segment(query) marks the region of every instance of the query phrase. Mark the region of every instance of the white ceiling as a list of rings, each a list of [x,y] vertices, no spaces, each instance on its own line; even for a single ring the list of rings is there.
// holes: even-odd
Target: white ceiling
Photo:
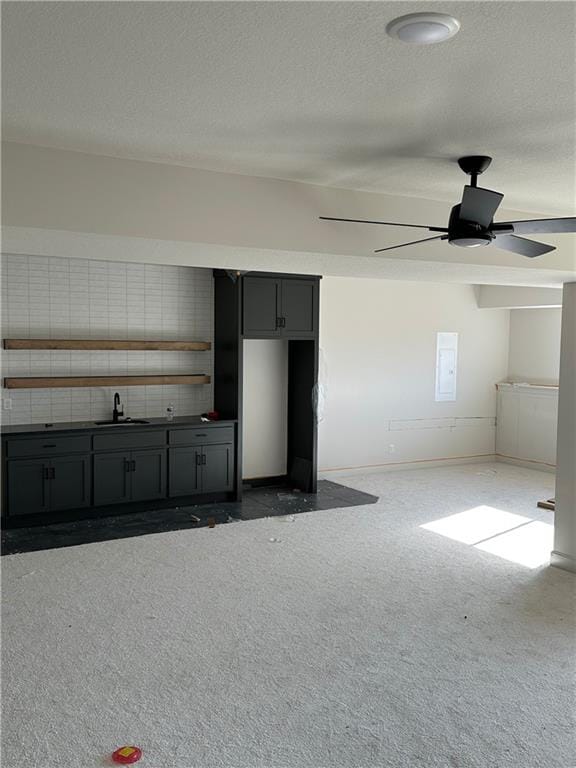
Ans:
[[[154,160],[228,172],[300,180],[320,184],[457,202],[465,179],[453,162],[462,153],[487,153],[496,159],[482,183],[505,193],[505,207],[546,214],[573,214],[575,202],[575,3],[564,2],[233,2],[3,2],[3,101],[4,139],[116,156]],[[383,30],[392,17],[432,7],[453,14],[462,22],[461,32],[451,42],[416,48],[388,38]]]

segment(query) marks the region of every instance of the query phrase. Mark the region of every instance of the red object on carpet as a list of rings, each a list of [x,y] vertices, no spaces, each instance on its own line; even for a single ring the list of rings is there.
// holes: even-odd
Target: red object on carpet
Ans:
[[[140,748],[133,746],[124,746],[117,749],[112,755],[112,760],[117,763],[122,764],[132,764],[138,761],[142,756],[142,751]]]

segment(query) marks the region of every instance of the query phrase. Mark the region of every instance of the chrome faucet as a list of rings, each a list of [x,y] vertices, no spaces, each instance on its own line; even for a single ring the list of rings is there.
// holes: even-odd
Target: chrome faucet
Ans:
[[[114,395],[113,419],[113,422],[116,423],[119,421],[119,417],[124,416],[124,410],[118,410],[121,404],[120,395],[116,392]]]

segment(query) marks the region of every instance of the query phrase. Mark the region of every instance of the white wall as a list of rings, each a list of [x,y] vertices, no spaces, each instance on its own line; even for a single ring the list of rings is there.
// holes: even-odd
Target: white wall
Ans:
[[[2,337],[7,338],[148,339],[213,341],[213,281],[211,269],[115,263],[75,259],[9,255],[2,257]],[[125,406],[125,414],[134,417],[165,415],[167,404],[174,403],[177,415],[198,414],[211,409],[214,398],[210,385],[198,385],[2,390],[3,405],[12,404],[11,410],[2,410],[3,423],[10,424],[57,422],[107,418],[111,416],[113,393],[119,390]],[[164,373],[213,373],[213,352],[39,351],[2,351],[2,376],[126,375]]]
[[[286,340],[244,340],[243,386],[243,478],[249,479],[285,475],[287,471],[287,396],[288,374],[288,350]]]
[[[509,310],[478,310],[473,287],[325,277],[321,284],[321,338],[323,378],[326,389],[326,401],[319,436],[319,465],[322,470],[456,457],[491,455],[495,453],[496,383],[504,379],[507,371]],[[437,331],[459,332],[458,381],[457,401],[453,403],[438,403],[434,401],[436,337]]]
[[[520,309],[552,307],[561,309],[562,303],[562,288],[537,288],[497,285],[477,285],[476,290],[479,308],[497,308]]]
[[[561,323],[561,309],[511,309],[508,377],[508,381],[548,385],[558,385],[559,375]]]

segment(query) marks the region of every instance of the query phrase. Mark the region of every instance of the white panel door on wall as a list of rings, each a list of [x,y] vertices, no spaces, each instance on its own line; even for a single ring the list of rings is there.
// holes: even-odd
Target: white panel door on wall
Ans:
[[[277,339],[244,340],[243,393],[243,455],[242,478],[247,479],[278,476],[287,474],[287,413],[288,391],[288,349],[286,341]]]
[[[556,446],[558,407],[558,387],[504,384],[498,384],[498,400],[496,450],[499,455],[555,466],[556,461]]]

